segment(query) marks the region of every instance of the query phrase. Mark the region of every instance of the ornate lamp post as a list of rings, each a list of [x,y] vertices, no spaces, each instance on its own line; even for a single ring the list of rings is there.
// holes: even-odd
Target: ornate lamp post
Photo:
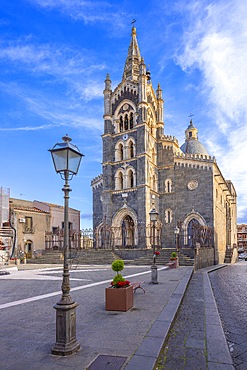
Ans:
[[[175,239],[176,248],[177,256],[178,260],[177,258],[177,267],[179,264],[179,236],[180,230],[178,226],[177,225],[174,229]]]
[[[158,284],[157,277],[158,272],[157,271],[157,266],[155,262],[156,262],[156,256],[155,251],[156,253],[155,246],[155,225],[158,219],[158,217],[159,213],[154,208],[150,211],[149,216],[150,214],[151,230],[151,237],[153,252],[153,263],[151,267],[151,284]]]
[[[63,188],[64,194],[64,245],[63,252],[64,256],[62,290],[62,296],[59,302],[54,307],[56,310],[56,342],[52,350],[52,354],[63,356],[71,355],[80,349],[80,345],[77,341],[76,336],[76,307],[79,305],[70,297],[70,286],[68,260],[69,234],[68,209],[69,199],[69,193],[71,189],[68,182],[78,172],[82,156],[83,156],[75,145],[71,144],[71,139],[67,135],[61,139],[63,139],[63,143],[57,143],[53,148],[49,150],[51,153],[55,171],[60,174],[65,183]]]

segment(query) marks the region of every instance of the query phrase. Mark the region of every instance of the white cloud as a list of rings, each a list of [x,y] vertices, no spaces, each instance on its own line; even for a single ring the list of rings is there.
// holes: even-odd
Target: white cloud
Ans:
[[[37,74],[37,73],[56,76],[65,79],[80,75],[87,75],[91,76],[97,72],[105,68],[104,63],[94,63],[93,58],[88,51],[84,50],[77,51],[64,45],[46,44],[37,44],[29,38],[23,39],[18,39],[14,41],[6,41],[1,43],[0,54],[0,60],[13,63],[17,69],[22,69]]]
[[[130,17],[129,13],[127,14],[121,11],[121,4],[118,2],[114,3],[113,1],[92,1],[70,0],[29,0],[30,3],[49,10],[52,9],[56,9],[65,15],[73,19],[78,21],[82,21],[86,24],[91,23],[104,24],[108,26],[110,25],[118,30],[122,29],[126,27],[126,17]]]
[[[215,117],[215,122],[219,131],[215,127],[214,132],[209,142],[215,147],[218,154],[217,160],[226,178],[232,179],[239,197],[239,216],[247,215],[247,174],[243,164],[247,157],[247,131],[246,127],[247,115],[247,84],[245,83],[247,74],[247,50],[246,46],[247,26],[247,2],[244,0],[211,2],[207,6],[205,2],[193,2],[191,9],[190,29],[184,34],[184,50],[178,57],[178,62],[184,70],[197,69],[201,72],[203,83],[201,87],[205,97],[208,101]]]
[[[36,130],[65,125],[69,122],[75,126],[86,125],[91,128],[99,129],[99,123],[98,119],[92,120],[85,119],[85,108],[82,106],[96,99],[102,99],[103,84],[101,74],[105,67],[103,63],[94,63],[93,58],[84,51],[83,53],[63,46],[47,44],[34,44],[30,38],[2,43],[0,50],[0,60],[8,76],[8,83],[0,83],[0,89],[6,94],[15,98],[20,102],[25,104],[25,109],[50,122],[52,120],[53,124],[41,125],[34,127],[27,125],[15,129],[18,130]],[[15,74],[19,70],[21,78],[16,79]],[[14,116],[14,110],[9,114]],[[12,70],[14,74],[12,79]],[[98,110],[99,114],[103,113]]]
[[[61,97],[57,98],[54,97],[51,99],[40,91],[36,91],[32,89],[15,84],[5,84],[1,83],[0,87],[5,93],[9,93],[12,97],[15,97],[25,105],[26,109],[47,122],[47,124],[45,124],[34,126],[33,124],[21,126],[7,127],[1,127],[0,131],[34,131],[54,128],[55,127],[68,126],[76,128],[84,128],[101,130],[102,128],[101,114],[98,119],[97,116],[93,119],[87,117],[87,112],[80,106],[69,106],[67,98],[62,99]]]

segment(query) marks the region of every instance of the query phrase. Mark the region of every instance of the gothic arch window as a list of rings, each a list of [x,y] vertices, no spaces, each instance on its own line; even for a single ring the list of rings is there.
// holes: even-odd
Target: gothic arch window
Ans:
[[[172,221],[172,210],[171,209],[167,209],[165,212],[165,222],[167,223],[171,223]]]
[[[133,139],[130,139],[127,144],[127,157],[125,158],[131,158],[135,157],[135,143]]]
[[[128,130],[129,121],[128,116],[129,115],[125,114],[124,121],[124,130]]]
[[[120,154],[120,160],[123,160],[124,156],[123,152],[124,154],[124,149],[123,144],[120,144],[119,147],[119,152],[120,150],[119,156]]]
[[[122,142],[120,142],[116,144],[115,151],[115,161],[120,161],[124,159],[124,147]]]
[[[120,125],[119,123],[120,132],[124,131],[123,130],[123,118],[124,117],[120,116]]]
[[[128,169],[126,176],[126,187],[128,188],[132,188],[136,186],[136,182],[135,173],[133,169]]]
[[[167,193],[171,193],[172,191],[172,180],[170,179],[166,179],[165,182],[165,192]]]
[[[134,128],[133,127],[133,112],[131,112],[130,115],[130,129]]]
[[[115,190],[122,190],[124,188],[123,177],[123,172],[120,170],[118,170],[115,176]]]
[[[130,154],[130,158],[133,158],[134,156],[134,145],[133,141],[130,141],[130,147],[129,145]]]
[[[117,123],[118,121],[118,127],[117,131],[120,133],[129,130],[133,129],[135,124],[135,114],[136,110],[135,107],[132,102],[128,101],[125,100],[116,110],[114,118]]]

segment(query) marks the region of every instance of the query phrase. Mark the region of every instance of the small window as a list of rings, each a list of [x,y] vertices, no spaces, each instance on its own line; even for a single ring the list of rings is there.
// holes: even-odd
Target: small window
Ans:
[[[171,179],[166,179],[165,182],[165,192],[167,193],[171,193],[172,191],[172,183]]]
[[[25,217],[25,224],[26,228],[31,230],[33,226],[33,222],[32,217]]]
[[[168,209],[165,211],[165,222],[167,223],[171,223],[172,221],[172,210]]]
[[[73,230],[72,229],[73,224],[70,222],[68,222],[69,230]],[[64,229],[64,222],[62,222],[62,229]]]

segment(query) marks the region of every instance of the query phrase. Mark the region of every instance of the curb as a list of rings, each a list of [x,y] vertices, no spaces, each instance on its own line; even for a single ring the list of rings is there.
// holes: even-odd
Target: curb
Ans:
[[[159,357],[160,351],[161,351],[166,340],[172,325],[174,321],[178,310],[181,304],[183,297],[194,271],[194,267],[189,267],[187,271],[170,298],[167,304],[163,309],[145,336],[140,345],[127,364],[124,368],[124,370],[148,370],[153,369]]]
[[[217,370],[231,370],[235,369],[233,362],[222,325],[217,306],[213,292],[209,276],[209,273],[214,271],[220,268],[227,267],[227,265],[220,265],[212,268],[205,272],[203,272],[203,276],[205,304],[205,310],[206,332],[207,353],[208,357],[208,369],[213,370],[217,368]]]

